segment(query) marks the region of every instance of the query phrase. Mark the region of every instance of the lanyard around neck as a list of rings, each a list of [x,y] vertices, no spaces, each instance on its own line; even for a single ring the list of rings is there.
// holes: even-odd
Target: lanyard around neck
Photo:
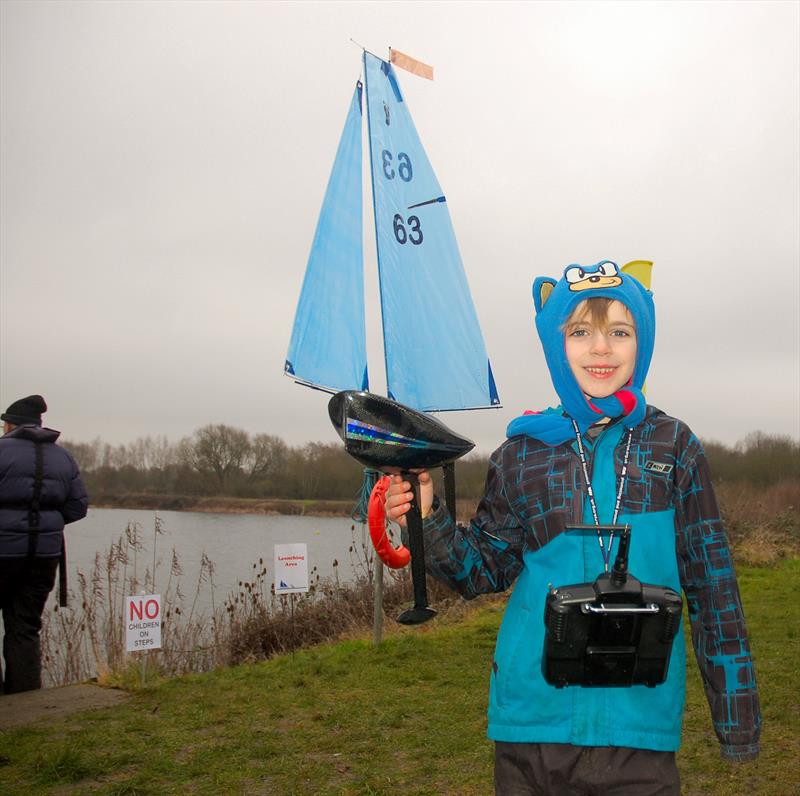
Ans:
[[[608,550],[606,550],[602,534],[599,529],[600,521],[596,503],[588,469],[588,462],[579,427],[575,420],[571,418],[572,423],[575,434],[583,474],[594,522],[598,529],[597,533],[601,554],[604,564],[604,570],[608,573],[610,556],[614,535],[613,531],[609,534]],[[629,429],[626,444],[622,470],[616,497],[612,522],[612,526],[617,523],[621,502],[622,495],[626,481],[633,429]]]

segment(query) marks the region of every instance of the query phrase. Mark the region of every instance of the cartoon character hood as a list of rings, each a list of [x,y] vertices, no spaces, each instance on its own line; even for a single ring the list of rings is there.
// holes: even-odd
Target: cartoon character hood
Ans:
[[[642,390],[652,357],[655,334],[655,312],[652,294],[632,273],[638,273],[641,279],[645,265],[648,282],[650,264],[643,261],[628,264],[621,269],[612,261],[604,260],[592,266],[568,265],[558,281],[545,277],[537,277],[532,288],[536,315],[536,324],[554,387],[567,414],[583,426],[594,422],[603,416],[631,415],[643,417],[645,408]],[[619,301],[627,307],[635,321],[637,340],[637,355],[631,383],[610,398],[587,401],[579,387],[565,356],[563,326],[579,303],[593,297],[604,297]],[[616,412],[609,402],[615,401],[623,405],[635,401],[643,405],[634,413],[627,406]]]

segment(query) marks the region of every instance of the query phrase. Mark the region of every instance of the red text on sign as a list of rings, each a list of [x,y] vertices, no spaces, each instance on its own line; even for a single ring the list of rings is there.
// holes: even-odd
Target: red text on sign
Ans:
[[[159,604],[155,599],[150,599],[145,602],[141,600],[137,602],[131,600],[129,604],[130,606],[130,622],[137,618],[141,620],[144,616],[148,619],[155,619],[159,613]]]

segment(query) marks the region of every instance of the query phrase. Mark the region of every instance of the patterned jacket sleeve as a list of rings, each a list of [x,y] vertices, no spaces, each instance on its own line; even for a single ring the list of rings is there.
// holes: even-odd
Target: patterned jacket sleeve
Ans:
[[[761,718],[757,686],[738,586],[726,535],[712,487],[706,458],[698,439],[685,428],[684,444],[680,446],[675,478],[677,487],[676,514],[678,522],[677,547],[681,581],[687,599],[693,646],[710,708],[715,731],[720,741],[722,756],[734,760],[747,760],[758,755]]]
[[[434,510],[425,520],[423,525],[426,549],[426,569],[432,575],[469,600],[482,593],[500,592],[509,588],[522,569],[523,530],[510,507],[504,491],[501,462],[502,448],[491,457],[484,495],[480,502],[474,519],[466,526],[455,525],[443,504],[434,505]]]

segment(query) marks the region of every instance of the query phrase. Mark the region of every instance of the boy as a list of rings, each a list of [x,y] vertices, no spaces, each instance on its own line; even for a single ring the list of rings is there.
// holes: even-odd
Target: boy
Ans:
[[[567,526],[617,523],[631,526],[629,569],[639,580],[685,592],[694,647],[723,756],[734,761],[756,757],[761,720],[756,685],[736,579],[701,444],[682,422],[646,404],[642,391],[653,350],[655,321],[652,294],[609,260],[593,266],[568,266],[559,281],[539,277],[534,284],[535,321],[561,407],[518,417],[507,428],[508,439],[491,457],[485,494],[469,527],[457,527],[434,495],[429,474],[420,473],[420,507],[423,515],[428,571],[466,597],[508,589],[515,582],[497,640],[490,687],[488,736],[495,741],[495,786],[497,794],[613,794],[617,796],[681,793],[674,753],[679,747],[684,698],[685,655],[682,631],[675,636],[666,682],[656,686],[554,688],[543,678],[544,606],[549,587],[593,581],[613,561],[617,540],[604,535],[565,533]],[[387,493],[386,516],[403,524],[410,498],[409,485],[397,475]]]

